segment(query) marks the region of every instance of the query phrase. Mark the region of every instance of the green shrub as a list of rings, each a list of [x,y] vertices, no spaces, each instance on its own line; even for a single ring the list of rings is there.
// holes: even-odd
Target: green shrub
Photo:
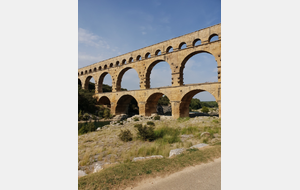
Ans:
[[[149,122],[148,120],[147,125],[154,126],[155,126],[154,122],[150,121]]]
[[[155,139],[163,138],[162,139],[163,142],[173,143],[177,142],[181,142],[180,137],[179,139],[180,129],[178,128],[173,128],[165,126],[164,126],[160,128],[159,128],[154,131]],[[159,141],[161,141],[160,139]]]
[[[93,115],[92,118],[94,120],[96,120],[97,119],[95,115]]]
[[[154,120],[160,120],[160,116],[158,115],[157,114],[154,118]]]
[[[110,111],[107,107],[105,110],[104,108],[103,117],[107,119],[108,118],[110,117]]]
[[[94,123],[90,122],[86,124],[82,127],[80,129],[78,132],[79,135],[85,134],[86,133],[91,132],[96,130],[96,125],[95,127]]]
[[[208,108],[204,106],[201,110],[203,113],[208,113],[209,111],[209,109]]]
[[[139,118],[135,117],[132,119],[135,121],[139,121]]]
[[[128,129],[127,129],[123,131],[122,129],[119,135],[118,135],[120,139],[121,140],[125,142],[131,141],[132,140],[132,136],[133,136],[130,130]]]
[[[82,111],[80,109],[78,116],[78,121],[79,121],[83,120]]]
[[[87,119],[88,121],[90,117],[88,113],[85,113],[83,116],[83,120],[87,121]]]
[[[214,119],[213,121],[212,119],[212,122],[217,123],[219,123],[219,121]]]
[[[137,128],[142,127],[142,124],[135,124],[134,127]]]
[[[142,126],[141,124],[139,125],[138,125],[133,126],[137,128],[137,134],[138,138],[139,138],[146,141],[147,140],[151,141],[155,140],[154,127],[152,126],[146,127],[148,126]]]

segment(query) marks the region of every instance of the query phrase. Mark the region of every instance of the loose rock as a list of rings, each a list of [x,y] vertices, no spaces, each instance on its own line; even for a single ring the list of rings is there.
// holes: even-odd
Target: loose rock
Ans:
[[[81,177],[87,175],[84,171],[80,170],[78,170],[78,177]]]
[[[173,156],[179,155],[180,154],[186,150],[183,148],[178,148],[180,149],[175,149],[171,150],[169,154],[169,158]]]
[[[198,149],[203,147],[208,146],[208,144],[202,143],[195,145],[191,147],[190,146],[190,150],[192,148],[198,148]]]

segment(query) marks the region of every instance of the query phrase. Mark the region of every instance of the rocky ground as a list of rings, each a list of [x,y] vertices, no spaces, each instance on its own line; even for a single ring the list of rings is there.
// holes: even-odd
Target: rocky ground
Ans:
[[[120,115],[112,119],[110,124],[98,129],[94,132],[78,136],[78,175],[81,176],[99,171],[106,167],[126,161],[134,161],[155,158],[167,157],[178,154],[182,151],[195,145],[200,146],[204,146],[220,142],[221,140],[221,130],[214,130],[220,128],[220,119],[216,117],[212,117],[202,116],[189,119],[175,120],[170,116],[160,116],[160,120],[154,120],[155,115],[148,117],[137,115],[129,118],[125,115]],[[156,128],[167,126],[180,129],[181,131],[180,137],[181,141],[176,143],[164,145],[160,155],[152,156],[147,154],[147,148],[158,146],[156,142],[143,141],[135,138],[137,132],[133,125],[140,124],[146,125],[148,120],[155,123]],[[118,136],[121,130],[124,130],[129,129],[132,133],[134,137],[133,141],[125,142],[121,141]]]

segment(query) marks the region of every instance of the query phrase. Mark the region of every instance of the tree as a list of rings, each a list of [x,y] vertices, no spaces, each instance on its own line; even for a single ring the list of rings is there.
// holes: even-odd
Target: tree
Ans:
[[[170,101],[168,97],[164,95],[158,100],[158,104],[161,105],[165,105],[166,106],[170,104]]]
[[[204,106],[201,110],[203,113],[208,113],[209,111],[209,109],[208,108]]]
[[[195,98],[193,98],[190,103],[191,110],[192,109],[197,109],[201,108],[201,103],[199,99]]]

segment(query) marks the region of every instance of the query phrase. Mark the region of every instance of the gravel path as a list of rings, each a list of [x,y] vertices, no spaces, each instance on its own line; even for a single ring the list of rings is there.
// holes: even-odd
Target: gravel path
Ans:
[[[131,189],[136,190],[221,190],[221,158],[217,158],[212,162],[195,166],[189,167],[179,172],[170,175],[164,178],[147,179],[138,184],[138,186],[134,188],[129,187],[125,189],[127,190]]]

